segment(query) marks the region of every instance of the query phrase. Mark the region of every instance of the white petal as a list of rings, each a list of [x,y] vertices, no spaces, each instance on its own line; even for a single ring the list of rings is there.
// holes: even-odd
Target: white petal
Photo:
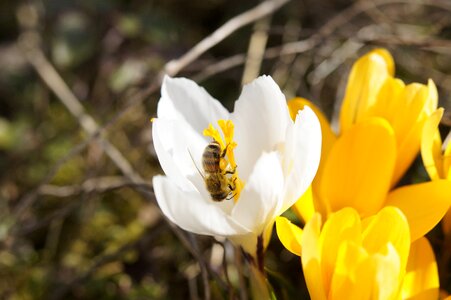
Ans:
[[[240,246],[245,252],[254,256],[255,258],[256,254],[256,250],[258,241],[258,235],[252,232],[245,235],[241,235],[230,237],[229,240],[236,245]]]
[[[221,105],[221,103],[209,95],[204,88],[198,86],[195,82],[185,78],[171,78],[165,75],[161,90],[162,95],[158,105],[157,114],[159,118],[183,120],[197,132],[201,133],[211,122],[215,127],[218,119],[228,119],[229,115],[228,111]]]
[[[306,106],[303,110],[298,112],[294,124],[290,126],[287,131],[286,141],[285,145],[283,166],[285,177],[285,188],[283,204],[277,213],[280,214],[293,205],[306,190],[311,183],[316,174],[319,165],[321,152],[321,129],[318,119],[312,110]]]
[[[257,162],[241,195],[232,211],[232,216],[236,221],[256,234],[261,234],[266,224],[270,222],[278,205],[278,202],[282,195],[284,183],[283,174],[280,161],[277,152],[263,153]]]
[[[279,144],[284,142],[287,125],[291,122],[285,98],[280,89],[271,77],[267,76],[262,76],[245,86],[239,98],[235,104],[235,108],[231,118],[235,124],[235,140],[238,145],[236,149],[236,159],[240,174],[245,180],[249,176],[256,161],[263,152],[270,152],[276,150]]]
[[[186,191],[194,189],[187,176],[196,176],[201,177],[196,167],[202,166],[200,164],[203,150],[207,143],[205,139],[192,130],[190,126],[183,126],[183,122],[178,120],[170,120],[157,118],[153,121],[152,130],[154,147],[161,166],[166,175],[172,180],[181,188]]]
[[[218,206],[213,201],[209,202],[204,201],[199,193],[195,192],[189,192],[183,191],[176,186],[171,180],[164,176],[155,176],[153,179],[153,185],[157,201],[162,211],[169,219],[183,229],[197,234],[226,236],[239,235],[248,233],[248,231],[237,223]]]

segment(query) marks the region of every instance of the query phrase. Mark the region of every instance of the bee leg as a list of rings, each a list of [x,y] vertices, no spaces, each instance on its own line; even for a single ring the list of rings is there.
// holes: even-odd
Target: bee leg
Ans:
[[[234,198],[236,196],[236,192],[235,194],[233,194],[229,197],[226,198],[226,200],[230,200]]]
[[[228,187],[231,191],[235,191],[236,187],[235,181],[236,183],[237,178],[236,177],[234,178],[233,179],[231,183],[228,183]]]
[[[228,188],[229,188],[231,192],[228,194],[233,194],[229,197],[225,199],[229,200],[232,199],[238,194],[236,193],[231,193],[236,190],[236,186],[235,183],[237,179],[237,177],[235,177],[232,182],[233,183],[228,183]]]

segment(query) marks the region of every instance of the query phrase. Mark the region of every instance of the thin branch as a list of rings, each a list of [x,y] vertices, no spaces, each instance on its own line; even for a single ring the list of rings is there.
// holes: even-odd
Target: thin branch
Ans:
[[[237,268],[238,272],[239,282],[239,290],[240,300],[244,300],[248,299],[248,297],[245,278],[244,277],[244,273],[243,260],[241,248],[238,246],[234,246],[234,252],[235,264]]]
[[[242,85],[250,82],[258,76],[260,72],[261,66],[263,60],[268,37],[268,30],[270,26],[270,22],[271,18],[267,17],[256,22],[254,26],[254,31],[251,36],[248,48],[246,60],[242,77]]]
[[[203,259],[198,261],[200,267],[201,275],[202,280],[204,288],[204,297],[206,300],[210,300],[211,298],[211,293],[208,274],[206,265],[207,265],[206,261]],[[188,236],[193,249],[196,253],[200,253],[200,249],[199,249],[196,237],[192,234]]]
[[[449,49],[451,48],[451,41],[442,39],[434,39],[428,38],[426,39],[410,38],[398,35],[382,35],[375,37],[368,37],[358,36],[357,39],[362,42],[369,43],[367,42],[391,45],[413,46],[419,48],[427,50],[435,51],[450,55]],[[439,49],[443,49],[443,51],[437,51],[436,48]]]
[[[168,223],[174,234],[178,237],[181,242],[185,247],[193,256],[199,263],[203,263],[207,269],[210,275],[212,275],[220,286],[224,289],[225,289],[229,288],[227,284],[216,271],[211,268],[210,264],[206,263],[204,258],[195,248],[192,244],[187,236],[188,235],[192,235],[192,233],[183,231],[184,230],[179,229],[176,225],[171,222],[167,220]]]
[[[222,268],[227,285],[228,283],[229,288],[228,293],[229,291],[229,298],[230,300],[234,299],[238,299],[237,295],[235,295],[236,291],[231,282],[229,274],[227,258],[226,245],[227,241],[225,239],[222,241],[218,241],[217,239],[217,244],[215,245],[220,245],[220,248],[221,246],[223,250],[222,257]]]
[[[47,59],[41,50],[35,44],[30,41],[29,35],[34,34],[33,32],[29,32],[22,35],[18,43],[26,58],[49,88],[53,91],[58,98],[66,107],[69,111],[78,121],[81,126],[88,134],[93,135],[100,129],[95,120],[86,112],[84,108],[55,69]],[[145,182],[140,176],[134,172],[131,165],[118,149],[107,140],[100,135],[98,139],[104,151],[125,176],[129,177],[133,182]]]
[[[128,186],[141,188],[153,192],[152,185],[147,183],[138,184],[131,181],[123,177],[119,176],[106,176],[108,177],[92,178],[85,181],[79,185],[59,186],[46,184],[39,187],[38,194],[43,195],[59,197],[68,197],[77,195],[83,193],[102,193],[109,190],[116,189]]]
[[[263,59],[272,59],[277,58],[281,56],[288,55],[297,54],[311,50],[315,47],[320,43],[320,39],[316,36],[312,36],[311,38],[301,41],[294,42],[285,44],[281,46],[277,46],[268,48],[264,54]],[[207,78],[230,69],[244,64],[246,60],[246,55],[242,53],[229,57],[214,64],[212,64],[207,67],[201,72],[194,76],[193,79],[197,81],[202,81]]]
[[[166,73],[172,76],[178,73],[182,69],[197,59],[201,55],[237,30],[274,12],[290,0],[267,0],[247,11],[231,19],[197,44],[181,57],[175,60],[173,60],[167,63],[165,69]]]

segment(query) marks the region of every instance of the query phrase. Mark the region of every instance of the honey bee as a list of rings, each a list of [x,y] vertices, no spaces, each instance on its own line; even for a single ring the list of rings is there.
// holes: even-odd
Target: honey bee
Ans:
[[[221,153],[221,148],[218,142],[213,141],[207,145],[202,156],[202,164],[205,174],[203,176],[206,187],[213,201],[219,202],[225,200],[229,200],[234,197],[233,192],[235,189],[235,182],[236,178],[233,180],[226,175],[235,174],[235,170],[226,169],[222,170],[220,165],[222,160],[226,156],[227,146]]]

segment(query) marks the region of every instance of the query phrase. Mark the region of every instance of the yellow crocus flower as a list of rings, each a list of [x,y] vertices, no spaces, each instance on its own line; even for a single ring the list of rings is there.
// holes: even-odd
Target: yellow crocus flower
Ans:
[[[426,238],[422,238],[411,244],[407,220],[401,211],[394,207],[385,207],[374,216],[361,220],[359,214],[355,209],[348,207],[331,214],[322,226],[321,214],[316,213],[305,226],[303,230],[292,224],[285,217],[278,217],[276,221],[278,234],[285,247],[295,254],[300,255],[302,246],[302,265],[307,286],[312,299],[436,299],[438,295],[438,286],[437,267],[433,252]]]
[[[423,236],[438,223],[448,209],[451,202],[451,182],[443,180],[405,186],[393,189],[394,184],[404,173],[419,150],[422,130],[426,121],[437,107],[437,92],[431,80],[427,86],[415,83],[405,86],[402,81],[393,78],[393,60],[386,50],[376,49],[358,60],[352,68],[344,101],[342,107],[340,119],[341,129],[339,135],[335,135],[328,122],[319,109],[305,99],[297,98],[289,101],[288,105],[292,115],[305,106],[311,107],[317,115],[322,127],[323,145],[320,166],[311,187],[292,208],[307,222],[316,210],[326,217],[333,212],[349,206],[356,209],[361,217],[367,217],[375,214],[385,206],[395,206],[401,209],[409,221],[411,240],[414,241]]]

